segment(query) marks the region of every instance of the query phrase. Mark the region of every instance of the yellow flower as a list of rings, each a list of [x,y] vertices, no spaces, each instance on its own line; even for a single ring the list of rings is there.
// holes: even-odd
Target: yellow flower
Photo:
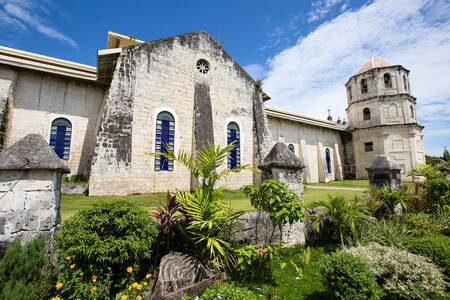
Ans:
[[[147,279],[151,277],[151,274],[146,274],[146,277]]]
[[[81,278],[83,275],[83,273],[80,273]]]
[[[111,267],[107,267],[108,270],[111,271]]]
[[[142,300],[143,298],[139,295],[135,298],[138,300]]]
[[[58,290],[63,286],[63,283],[61,282],[57,282],[56,287],[55,285],[57,291]]]
[[[122,297],[121,295],[121,300],[127,300],[128,298],[128,296],[127,295],[123,295]]]
[[[142,289],[142,285],[140,284],[138,284],[136,288],[136,289],[141,290]]]
[[[143,285],[146,286],[147,284],[146,280],[145,282],[144,280]]]
[[[64,258],[68,261],[71,260],[71,256],[68,256]]]
[[[95,283],[98,277],[99,276],[93,275],[92,278],[92,282],[94,282]]]
[[[92,292],[96,290],[96,287],[92,287],[92,291],[91,289]]]
[[[73,265],[70,265],[70,269],[73,269],[75,266],[75,264],[71,264]]]
[[[130,265],[127,269],[127,272],[130,273],[134,270],[133,269]]]
[[[136,288],[138,285],[137,281],[136,283],[135,281],[132,285],[132,287]]]
[[[54,297],[50,300],[62,300],[60,297],[56,296],[57,297]]]

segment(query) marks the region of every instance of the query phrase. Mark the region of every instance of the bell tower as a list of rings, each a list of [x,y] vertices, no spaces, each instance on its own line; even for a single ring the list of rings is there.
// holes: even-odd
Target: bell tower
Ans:
[[[382,59],[373,57],[364,63],[356,73],[346,83],[348,105],[346,110],[349,128],[353,135],[352,140],[354,150],[356,170],[356,176],[359,180],[368,178],[365,168],[376,155],[386,155],[402,167],[402,178],[408,180],[406,176],[417,163],[424,164],[425,160],[422,140],[423,136],[422,132],[423,126],[418,125],[416,109],[416,98],[411,95],[411,89],[409,83],[409,70],[400,65],[393,65]]]

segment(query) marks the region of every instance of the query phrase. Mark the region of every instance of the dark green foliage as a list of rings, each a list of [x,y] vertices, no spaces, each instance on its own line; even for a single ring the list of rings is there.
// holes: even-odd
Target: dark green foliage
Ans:
[[[201,300],[213,300],[217,299],[232,300],[249,300],[266,299],[266,296],[261,295],[242,287],[239,287],[233,284],[229,284],[218,282],[216,282],[213,288],[208,288],[204,290],[200,296],[196,297],[183,297],[183,300],[192,300],[196,299]]]
[[[41,235],[22,246],[19,238],[15,239],[0,262],[0,299],[40,299],[49,298],[52,287],[53,289],[54,276],[50,265],[49,258],[45,251],[45,238]]]
[[[426,192],[426,199],[428,210],[433,211],[446,208],[450,208],[450,180],[443,178],[438,178],[436,179],[428,180],[424,183]]]
[[[87,182],[85,175],[81,173],[77,173],[69,177],[65,175],[64,177],[63,175],[62,182],[64,184],[82,184]]]
[[[443,234],[448,231],[449,221],[444,218],[440,218],[434,215],[422,214],[404,214],[399,216],[391,216],[390,219],[397,224],[401,224],[407,227],[410,231],[412,236],[418,237],[430,235]]]
[[[375,220],[358,227],[357,233],[354,237],[354,243],[364,245],[373,242],[386,246],[394,246],[401,249],[405,249],[408,243],[413,236],[408,226],[397,219],[386,219],[384,218],[380,220]]]
[[[419,238],[415,238],[410,241],[408,245],[408,249],[410,252],[424,256],[430,259],[434,263],[440,267],[449,282],[450,276],[450,237],[439,235],[441,236],[428,236]]]
[[[239,248],[235,249],[237,260],[237,268],[241,276],[247,280],[252,282],[256,280],[272,280],[272,270],[270,266],[270,263],[273,257],[276,252],[272,246],[268,245],[263,247],[259,247],[252,245],[246,245]]]
[[[261,186],[247,185],[242,188],[245,195],[250,198],[251,205],[259,211],[265,211],[269,213],[271,221],[274,226],[289,223],[291,224],[297,221],[305,221],[305,216],[303,212],[303,203],[299,199],[297,194],[288,188],[286,184],[277,180],[270,179],[262,181]]]
[[[157,235],[157,230],[152,221],[145,210],[141,208],[135,203],[128,200],[102,200],[94,203],[91,208],[81,211],[66,221],[63,225],[61,233],[56,236],[57,243],[62,257],[70,257],[74,264],[87,276],[96,275],[100,276],[112,273],[113,287],[117,285],[126,274],[125,269],[130,266],[143,272],[147,271],[152,253],[152,247]]]
[[[380,299],[382,295],[382,291],[377,283],[375,275],[368,269],[366,262],[362,259],[344,251],[340,251],[332,254],[324,259],[321,264],[320,269],[325,278],[325,283],[329,290],[333,292],[335,297],[339,299]]]

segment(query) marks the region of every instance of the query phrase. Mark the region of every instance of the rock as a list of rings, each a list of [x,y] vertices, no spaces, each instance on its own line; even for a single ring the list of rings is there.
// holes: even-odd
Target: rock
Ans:
[[[214,274],[209,270],[197,259],[189,255],[177,252],[173,252],[166,255],[162,258],[160,263],[158,277],[152,293],[150,299],[161,299],[165,296],[178,290],[212,277]]]
[[[66,194],[76,194],[78,195],[85,194],[87,189],[88,189],[88,184],[62,184],[61,187],[61,193]]]

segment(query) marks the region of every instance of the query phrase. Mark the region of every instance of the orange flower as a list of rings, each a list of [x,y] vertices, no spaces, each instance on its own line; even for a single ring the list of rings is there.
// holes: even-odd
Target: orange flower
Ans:
[[[145,282],[144,280],[143,285],[146,286],[147,284],[146,280]]]
[[[95,283],[98,277],[99,276],[93,275],[92,278],[92,282],[94,282]]]
[[[138,300],[142,300],[143,298],[139,295],[135,298]]]
[[[146,277],[147,279],[151,277],[151,274],[146,274]]]
[[[134,270],[133,269],[130,265],[127,269],[127,272],[130,273]]]
[[[71,256],[69,256],[65,257],[66,260],[69,261],[71,260]]]
[[[62,282],[57,282],[56,287],[55,285],[56,289],[57,290],[62,289],[60,288],[64,285],[63,284]]]
[[[70,265],[70,269],[73,269],[75,266],[75,264],[71,264],[73,265]]]
[[[127,300],[128,298],[128,296],[127,295],[123,295],[122,297],[121,295],[121,300]]]

